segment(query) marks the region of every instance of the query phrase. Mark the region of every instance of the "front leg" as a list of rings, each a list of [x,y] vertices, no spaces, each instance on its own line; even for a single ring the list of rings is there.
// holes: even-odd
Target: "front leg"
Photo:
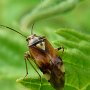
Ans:
[[[26,78],[28,74],[28,69],[27,64],[27,60],[29,60],[30,56],[29,51],[25,52],[25,53],[24,57],[26,69],[26,74],[24,78]]]
[[[37,73],[39,75],[40,79],[41,82],[41,76],[38,72],[34,66],[30,61],[30,57],[32,60],[32,58],[29,51],[27,51],[24,56],[25,63],[26,67],[26,74],[24,78],[26,78],[28,74],[28,70],[27,63],[28,60],[30,64]]]

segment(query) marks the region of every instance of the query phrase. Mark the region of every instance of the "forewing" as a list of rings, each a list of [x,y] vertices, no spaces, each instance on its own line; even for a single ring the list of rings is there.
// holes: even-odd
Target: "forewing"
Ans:
[[[56,56],[56,52],[52,45],[50,43],[46,38],[45,40],[45,51],[49,54],[47,55],[51,56],[51,59],[54,59]]]
[[[35,61],[38,65],[40,68],[42,66],[50,63],[50,59],[45,51],[35,46],[31,46],[33,47],[30,47],[30,53],[32,57],[33,57]]]

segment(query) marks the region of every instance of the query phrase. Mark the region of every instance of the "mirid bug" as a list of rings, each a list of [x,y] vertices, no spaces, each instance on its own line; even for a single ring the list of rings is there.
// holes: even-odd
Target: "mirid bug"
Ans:
[[[26,52],[24,57],[26,66],[26,73],[25,78],[28,74],[28,72],[27,61],[28,61],[38,74],[40,78],[41,81],[41,76],[38,72],[34,67],[32,63],[29,61],[33,60],[33,61],[39,68],[44,75],[45,77],[56,90],[62,90],[64,88],[65,78],[65,72],[63,62],[59,55],[57,54],[58,50],[62,49],[65,50],[61,47],[60,47],[56,49],[54,49],[52,45],[50,43],[46,38],[46,37],[37,36],[35,33],[34,35],[32,31],[33,29],[31,30],[31,35],[29,36],[28,37],[13,29],[9,27],[2,25],[0,25],[2,27],[4,27],[14,31],[26,38],[26,40],[28,44],[29,51]],[[31,27],[33,28],[33,26]]]

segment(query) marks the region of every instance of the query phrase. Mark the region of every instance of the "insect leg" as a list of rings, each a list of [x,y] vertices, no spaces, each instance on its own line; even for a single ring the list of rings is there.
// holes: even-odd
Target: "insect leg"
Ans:
[[[28,72],[27,61],[29,57],[30,59],[29,51],[25,52],[24,58],[26,67],[26,74],[24,78],[26,78],[27,74],[28,76]]]
[[[57,50],[61,50],[62,49],[64,53],[64,47],[63,46],[59,46],[61,47],[57,48]]]
[[[24,58],[25,58],[26,71],[26,73],[25,78],[28,74],[28,70],[27,63],[28,60],[30,64],[37,73],[39,75],[40,79],[41,82],[41,76],[36,69],[32,63],[31,64],[30,57],[32,59],[28,50],[25,54]]]
[[[62,49],[63,50],[62,53],[64,52],[64,48],[65,47],[61,46],[55,50],[58,51]]]
[[[28,70],[27,63],[27,59],[25,57],[24,61],[25,60],[26,72],[26,74],[24,78],[26,78],[28,74]]]
[[[30,64],[37,73],[38,74],[40,78],[40,82],[42,82],[42,80],[41,76],[34,66],[29,59],[28,60]]]

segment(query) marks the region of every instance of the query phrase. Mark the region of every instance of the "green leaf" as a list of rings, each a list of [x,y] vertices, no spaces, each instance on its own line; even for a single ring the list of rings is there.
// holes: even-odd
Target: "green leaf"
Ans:
[[[62,41],[62,39],[58,41],[55,42],[55,45],[60,46],[61,44],[64,45],[65,51],[63,55],[63,59],[65,67],[66,73],[66,87],[68,86],[73,89],[70,90],[90,90],[88,89],[90,85],[90,36],[86,34],[82,33],[81,32],[69,29],[61,29],[57,31],[57,33],[58,35],[63,37],[64,38]],[[71,89],[67,89],[67,88],[64,90],[69,90]]]
[[[17,82],[20,83],[31,90],[48,90],[46,89],[50,90],[54,90],[53,86],[52,88],[51,86],[48,82],[48,81],[43,78],[41,83],[40,80],[41,79],[36,79],[33,77],[32,79],[30,78],[21,79],[17,79]]]

